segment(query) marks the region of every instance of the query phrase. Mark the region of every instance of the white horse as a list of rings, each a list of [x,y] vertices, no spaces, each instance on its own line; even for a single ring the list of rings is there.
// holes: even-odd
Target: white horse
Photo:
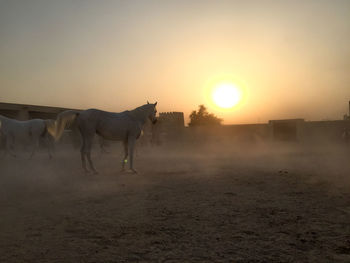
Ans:
[[[0,131],[1,139],[5,147],[5,154],[9,152],[12,156],[16,156],[14,149],[15,143],[20,142],[28,143],[32,144],[32,152],[29,158],[33,157],[36,150],[39,146],[40,139],[44,139],[47,147],[48,151],[49,158],[52,158],[51,151],[51,144],[49,136],[48,136],[54,128],[54,121],[52,120],[33,119],[31,120],[21,121],[5,117],[0,115]]]
[[[143,125],[149,118],[153,124],[157,121],[156,116],[156,109],[157,101],[154,105],[147,102],[146,104],[130,111],[126,111],[119,113],[108,112],[95,109],[90,109],[83,111],[77,111],[71,110],[63,112],[59,114],[55,123],[55,131],[54,136],[57,141],[60,138],[67,124],[76,121],[81,134],[83,141],[81,149],[81,156],[82,166],[86,173],[87,172],[85,156],[89,163],[90,169],[95,173],[97,173],[91,159],[91,152],[92,144],[95,133],[96,133],[101,137],[109,140],[118,141],[122,141],[124,146],[124,156],[122,164],[122,171],[125,167],[125,165],[129,159],[130,170],[136,173],[136,171],[133,167],[133,156],[135,143],[141,134]]]

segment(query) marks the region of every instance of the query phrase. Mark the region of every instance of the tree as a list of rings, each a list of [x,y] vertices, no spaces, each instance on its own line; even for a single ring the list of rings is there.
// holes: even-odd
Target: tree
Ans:
[[[192,111],[192,113],[190,115],[190,121],[189,125],[190,127],[199,126],[210,126],[221,125],[222,119],[218,117],[211,113],[208,113],[207,108],[203,105],[199,105],[199,107],[198,111]]]

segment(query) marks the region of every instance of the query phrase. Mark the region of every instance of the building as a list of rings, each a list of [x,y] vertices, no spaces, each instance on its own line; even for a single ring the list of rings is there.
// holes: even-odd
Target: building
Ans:
[[[304,119],[286,119],[284,120],[270,120],[269,122],[271,135],[274,140],[287,141],[297,141],[301,136],[303,126],[305,122]]]
[[[255,124],[229,125],[222,125],[211,127],[185,128],[184,116],[183,112],[160,112],[157,124],[153,125],[151,123],[147,123],[144,128],[144,135],[140,141],[144,144],[159,144],[171,142],[176,142],[180,140],[188,140],[192,141],[197,140],[226,139],[234,141],[255,141],[264,140],[287,141],[301,141],[305,142],[312,141],[339,141],[344,130],[350,130],[350,100],[349,103],[349,113],[343,120],[323,121],[306,121],[302,119],[271,120],[267,123]],[[35,105],[8,103],[0,103],[0,115],[20,120],[26,120],[35,118],[46,119],[55,119],[60,112],[71,109],[59,107],[39,106]]]
[[[345,120],[350,120],[350,100],[349,102],[349,107],[348,114],[345,114],[343,118]]]
[[[155,126],[154,124],[152,127],[152,142],[156,144],[160,144],[163,142],[168,141],[172,141],[180,139],[183,134],[183,131],[185,127],[184,114],[183,112],[161,112],[163,113],[159,113],[158,121]]]
[[[70,110],[72,109],[59,107],[42,106],[25,104],[7,103],[0,102],[0,115],[11,118],[19,120],[25,120],[38,118],[43,119],[56,119],[57,114],[66,110]]]

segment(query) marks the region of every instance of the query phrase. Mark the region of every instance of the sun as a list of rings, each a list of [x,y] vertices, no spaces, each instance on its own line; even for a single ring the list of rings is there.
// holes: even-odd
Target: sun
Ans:
[[[228,109],[233,107],[239,103],[242,97],[240,89],[234,84],[232,83],[221,83],[216,85],[212,93],[212,98],[214,102],[217,106],[221,108]]]

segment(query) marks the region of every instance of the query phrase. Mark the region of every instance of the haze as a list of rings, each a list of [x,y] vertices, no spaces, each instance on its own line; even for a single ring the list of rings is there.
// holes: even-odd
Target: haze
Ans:
[[[311,120],[328,119],[340,119],[347,110],[347,102],[350,97],[350,1],[150,1],[0,1],[0,101],[77,108],[96,108],[113,111],[120,111],[133,108],[148,101],[159,101],[158,111],[183,111],[186,117],[200,104],[204,104],[213,112],[224,119],[224,123],[252,123],[284,118],[303,118]],[[229,111],[220,111],[207,100],[208,83],[223,76],[233,79],[239,83],[245,94],[245,98],[241,105]]]

